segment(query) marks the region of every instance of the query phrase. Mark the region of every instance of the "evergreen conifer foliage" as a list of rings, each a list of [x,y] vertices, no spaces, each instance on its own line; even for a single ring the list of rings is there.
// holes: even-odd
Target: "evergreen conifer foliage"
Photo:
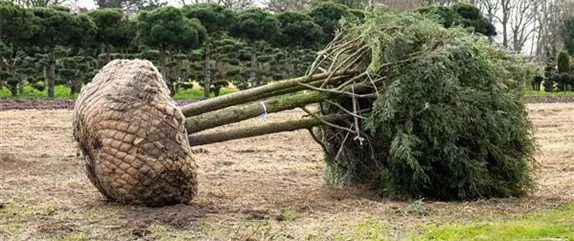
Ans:
[[[346,185],[351,184],[370,184],[385,197],[428,198],[442,200],[470,200],[482,198],[522,196],[533,186],[532,174],[535,164],[533,156],[534,144],[530,123],[524,105],[521,101],[523,81],[528,78],[527,65],[523,58],[510,52],[488,45],[480,37],[455,26],[448,28],[419,13],[393,14],[380,9],[367,17],[364,24],[346,26],[325,51],[326,56],[336,51],[350,57],[337,60],[335,66],[339,64],[349,68],[366,70],[362,76],[371,79],[378,89],[370,96],[352,96],[321,103],[322,115],[364,111],[369,113],[346,123],[351,132],[330,126],[317,127],[311,132],[324,149],[328,168],[326,178],[330,184]],[[314,65],[310,71],[315,72],[332,65],[319,57],[316,62],[321,68]]]

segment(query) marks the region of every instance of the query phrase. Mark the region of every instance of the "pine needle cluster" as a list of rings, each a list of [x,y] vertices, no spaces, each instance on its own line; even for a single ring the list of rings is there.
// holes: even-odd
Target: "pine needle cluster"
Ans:
[[[528,75],[528,65],[522,56],[489,45],[481,36],[474,34],[472,30],[456,26],[446,28],[436,21],[417,13],[392,13],[383,8],[368,14],[363,24],[346,23],[335,41],[325,51],[327,55],[336,57],[317,66],[336,66],[363,71],[365,78],[379,80],[374,83],[376,98],[364,99],[340,98],[334,103],[321,103],[323,114],[342,113],[340,108],[368,110],[364,117],[349,123],[353,130],[353,124],[360,125],[362,136],[355,136],[330,126],[318,127],[312,131],[316,139],[324,148],[328,165],[326,178],[329,184],[370,184],[385,197],[423,197],[444,200],[464,200],[484,198],[521,196],[527,193],[534,185],[532,176],[535,164],[533,130],[522,100],[522,87]],[[362,56],[355,53],[366,53]]]

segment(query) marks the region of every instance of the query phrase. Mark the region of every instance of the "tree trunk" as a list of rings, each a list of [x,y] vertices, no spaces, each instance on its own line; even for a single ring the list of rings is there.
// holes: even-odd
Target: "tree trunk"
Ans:
[[[220,109],[254,100],[270,97],[275,95],[270,95],[270,93],[276,95],[286,93],[282,90],[289,89],[288,93],[299,88],[301,90],[306,88],[300,85],[300,83],[308,83],[320,80],[324,80],[330,76],[334,79],[343,77],[354,73],[351,71],[340,71],[333,73],[325,73],[280,81],[270,84],[225,95],[215,98],[198,102],[191,103],[181,107],[184,116],[188,117]]]
[[[346,115],[329,115],[321,117],[321,120],[314,118],[308,118],[277,123],[272,123],[262,126],[256,126],[213,133],[200,135],[189,135],[188,139],[189,139],[190,146],[196,146],[209,144],[244,138],[276,133],[283,132],[293,131],[301,129],[307,129],[315,126],[324,125],[324,121],[332,123],[344,120],[350,116]]]
[[[47,69],[45,65],[43,66],[42,67],[42,71],[44,83],[44,86],[47,86],[48,84],[47,79],[48,81],[47,73]]]
[[[270,100],[260,102],[256,102],[243,105],[229,107],[224,109],[190,117],[185,120],[185,126],[189,134],[217,127],[256,117],[263,114],[272,113],[304,106],[311,103],[315,103],[328,98],[332,96],[332,93],[314,91],[309,93],[301,94],[284,98],[277,98]]]
[[[510,0],[502,0],[501,3],[502,16],[501,21],[500,20],[503,30],[503,40],[502,45],[503,43],[504,48],[508,49],[509,47],[508,32],[508,26],[510,18],[511,10]]]
[[[252,84],[252,87],[257,87],[256,82],[256,77],[257,79],[256,72],[256,49],[257,51],[256,43],[254,40],[251,45],[251,70],[249,82]]]
[[[110,44],[106,44],[106,55],[107,63],[111,62],[111,46]]]
[[[537,26],[538,22],[537,15],[535,15],[535,17],[534,22],[532,27],[535,31],[533,32],[532,43],[530,47],[529,53],[531,57],[534,57],[534,46],[536,45],[535,40],[538,39],[537,32],[538,27]]]
[[[24,92],[24,86],[25,78],[21,78],[23,79],[20,79],[19,84],[19,94],[17,95],[22,96],[23,96]]]
[[[159,53],[160,51],[160,63],[161,73],[165,82],[166,82],[167,86],[170,91],[170,95],[172,98],[175,94],[175,90],[174,85],[176,83],[171,83],[173,82],[169,80],[167,66],[167,56],[165,48],[161,47]]]
[[[17,97],[18,95],[18,89],[17,85],[9,85],[9,87],[7,88],[9,88],[11,92],[11,96],[13,97]]]
[[[295,76],[293,69],[294,62],[292,58],[293,54],[291,49],[287,49],[286,51],[285,62],[285,72],[287,77],[290,78],[294,76]]]
[[[56,64],[55,53],[55,49],[51,49],[49,55],[49,69],[48,76],[49,74],[48,81],[48,97],[53,98],[54,98],[55,84],[55,77],[56,79],[55,72]]]
[[[160,48],[159,52],[160,54],[160,68],[161,74],[162,74],[164,79],[167,79],[166,67],[167,63],[166,62],[166,50],[164,48]]]
[[[298,75],[298,64],[296,60],[293,65],[293,75],[296,76]]]
[[[71,96],[73,96],[78,93],[80,93],[82,81],[80,79],[79,73],[76,73],[76,77],[72,80],[70,81],[71,91]]]
[[[218,85],[216,86],[214,86],[214,97],[218,97],[220,95],[220,91],[222,87]]]
[[[507,27],[508,23],[504,23],[502,24],[503,32],[503,44],[504,48],[507,48],[507,50],[509,46],[508,43],[508,35],[507,31],[508,33]]]
[[[205,67],[204,90],[204,97],[209,99],[210,95],[211,79],[210,60],[211,48],[210,43],[206,43],[205,52]]]
[[[211,82],[212,82],[214,87],[213,88],[214,97],[218,97],[220,95],[220,91],[222,87],[221,85],[217,84],[218,81],[221,76],[220,73],[222,71],[221,68],[220,63],[218,58],[215,58],[214,69],[218,69],[217,70],[211,77]]]

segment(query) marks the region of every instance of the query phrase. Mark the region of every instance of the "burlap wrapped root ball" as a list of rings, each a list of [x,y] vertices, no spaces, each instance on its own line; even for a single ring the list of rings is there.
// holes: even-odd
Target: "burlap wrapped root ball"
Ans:
[[[114,60],[107,64],[82,91],[77,100],[74,111],[73,134],[83,154],[85,162],[85,172],[92,183],[104,196],[113,201],[129,204],[144,204],[152,206],[161,206],[182,203],[188,204],[194,197],[197,192],[197,178],[195,161],[192,157],[184,124],[184,117],[181,111],[170,97],[168,89],[160,73],[151,62],[143,60]]]

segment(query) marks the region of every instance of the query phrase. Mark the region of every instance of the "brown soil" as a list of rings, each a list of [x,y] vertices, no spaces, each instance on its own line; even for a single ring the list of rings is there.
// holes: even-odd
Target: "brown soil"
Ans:
[[[213,144],[194,148],[195,156],[200,168],[198,198],[189,206],[182,205],[160,208],[121,205],[104,201],[83,172],[82,159],[78,157],[71,131],[72,112],[68,109],[48,110],[9,110],[0,112],[0,240],[231,240],[330,240],[355,236],[361,225],[373,219],[386,224],[383,235],[392,236],[400,235],[406,227],[419,224],[456,222],[461,223],[507,219],[515,215],[540,210],[549,210],[574,201],[574,103],[538,103],[528,105],[530,115],[536,127],[536,136],[540,145],[539,189],[527,197],[485,200],[473,202],[425,202],[423,211],[412,211],[412,201],[403,202],[371,199],[372,195],[360,189],[339,189],[322,186],[323,163],[321,150],[303,130]],[[259,125],[272,121],[298,118],[305,113],[297,111],[289,111],[218,128],[211,131],[224,131],[228,128],[246,125]]]
[[[69,98],[56,98],[52,99],[44,98],[0,98],[0,111],[6,110],[19,109],[73,109],[75,103],[75,99]],[[574,96],[530,96],[525,98],[525,103],[574,103]],[[176,99],[175,101],[181,106],[190,103],[200,101],[203,99]]]
[[[16,109],[73,109],[75,104],[76,99],[70,98],[55,98],[51,99],[47,98],[0,98],[0,111]],[[184,105],[190,103],[199,101],[202,99],[176,99],[175,101],[180,105]]]
[[[573,103],[574,101],[574,96],[529,96],[524,98],[526,103]]]

